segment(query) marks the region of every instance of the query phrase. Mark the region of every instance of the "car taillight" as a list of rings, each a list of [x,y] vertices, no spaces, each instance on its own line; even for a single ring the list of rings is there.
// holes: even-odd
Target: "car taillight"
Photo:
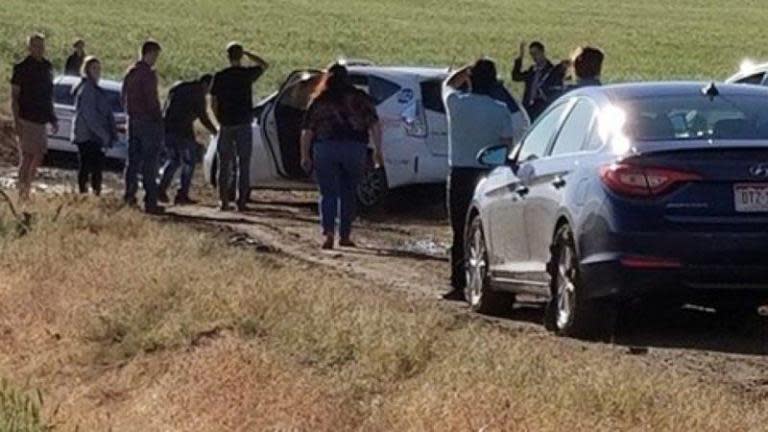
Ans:
[[[416,100],[408,106],[401,114],[401,120],[406,134],[410,136],[421,137],[427,137],[427,129],[426,116],[420,100]]]
[[[675,186],[681,183],[703,180],[699,174],[663,168],[645,167],[627,164],[612,164],[601,169],[601,178],[604,184],[615,193],[635,197],[650,197],[657,196],[669,191]]]

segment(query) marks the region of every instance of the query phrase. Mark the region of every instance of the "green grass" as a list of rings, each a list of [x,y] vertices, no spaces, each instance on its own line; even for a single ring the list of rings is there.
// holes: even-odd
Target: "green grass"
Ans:
[[[40,407],[42,403],[42,396],[38,392],[36,400],[28,395],[21,392],[14,388],[6,380],[0,380],[0,431],[17,432],[39,432],[51,430],[41,419],[40,411]]]
[[[367,0],[129,0],[3,0],[0,10],[0,80],[7,82],[11,61],[22,55],[25,34],[39,30],[50,36],[50,56],[60,68],[72,39],[78,36],[88,39],[90,51],[102,57],[110,76],[119,76],[130,62],[140,42],[147,37],[156,38],[167,48],[158,69],[165,84],[219,68],[225,62],[221,52],[228,41],[236,38],[271,60],[275,67],[259,85],[258,92],[263,95],[275,87],[289,70],[309,66],[322,66],[338,56],[370,58],[376,62],[439,65],[462,63],[485,53],[501,61],[506,76],[520,40],[540,39],[547,43],[553,58],[566,57],[573,47],[585,43],[597,44],[606,50],[605,78],[610,81],[669,78],[724,78],[734,71],[743,57],[768,58],[762,30],[768,16],[768,11],[760,0],[719,1],[715,0],[653,0],[635,1],[593,0],[589,2],[574,0],[455,0],[451,1]]]

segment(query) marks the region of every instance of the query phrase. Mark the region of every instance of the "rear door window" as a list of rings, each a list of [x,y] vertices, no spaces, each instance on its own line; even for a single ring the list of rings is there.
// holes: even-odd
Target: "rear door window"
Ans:
[[[421,82],[421,88],[422,102],[425,109],[441,113],[446,113],[446,109],[442,97],[442,80],[430,80]]]
[[[352,74],[351,73],[350,78],[353,84],[358,88],[364,91],[370,95],[376,105],[379,105],[397,93],[401,88],[400,86],[393,82],[383,78],[372,75]]]
[[[524,139],[517,160],[523,162],[538,159],[544,155],[559,127],[561,123],[561,118],[569,104],[563,103],[551,110],[538,120]]]
[[[568,116],[559,133],[551,152],[552,156],[559,155],[576,153],[581,151],[589,129],[595,116],[595,109],[592,103],[581,98],[576,104]]]

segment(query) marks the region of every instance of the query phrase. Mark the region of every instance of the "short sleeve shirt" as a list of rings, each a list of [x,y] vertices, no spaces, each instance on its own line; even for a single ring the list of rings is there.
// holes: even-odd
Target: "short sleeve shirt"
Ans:
[[[34,123],[43,124],[56,121],[53,104],[53,69],[51,63],[44,59],[38,61],[30,56],[14,66],[11,80],[11,84],[20,88],[19,101],[19,116],[23,119]]]
[[[486,168],[477,161],[477,154],[486,148],[500,144],[500,140],[514,138],[513,117],[506,105],[488,96],[457,91],[446,91],[444,97],[448,115],[449,137],[449,166],[459,168]]]
[[[216,98],[218,105],[217,119],[222,126],[230,126],[249,125],[253,118],[253,95],[252,86],[263,73],[263,69],[258,66],[247,67],[233,66],[218,72],[215,76],[210,94]]]
[[[321,97],[313,102],[305,116],[302,128],[314,132],[316,140],[344,140],[358,142],[369,143],[369,128],[379,120],[374,103],[366,93],[357,89],[352,89],[343,98],[343,102],[339,104]]]

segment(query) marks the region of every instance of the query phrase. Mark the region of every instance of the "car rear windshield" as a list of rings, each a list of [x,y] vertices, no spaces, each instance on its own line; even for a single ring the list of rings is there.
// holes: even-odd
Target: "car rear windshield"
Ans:
[[[72,86],[67,84],[56,84],[54,87],[54,102],[57,104],[74,107],[75,99]],[[110,90],[104,90],[106,94],[113,112],[118,114],[123,113],[123,109],[121,103],[120,93],[118,91]]]
[[[629,138],[640,141],[690,140],[714,139],[735,140],[768,140],[768,98],[759,96],[737,95],[719,95],[711,98],[702,94],[679,96],[662,96],[646,97],[627,100],[621,105],[627,115],[624,131]]]

